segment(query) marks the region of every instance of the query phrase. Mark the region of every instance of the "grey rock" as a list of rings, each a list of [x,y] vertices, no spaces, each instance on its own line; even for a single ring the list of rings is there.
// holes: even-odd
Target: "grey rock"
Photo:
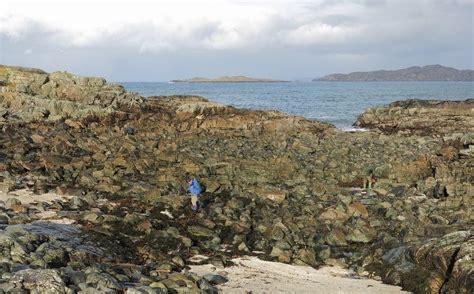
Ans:
[[[68,292],[64,282],[56,270],[48,269],[29,269],[23,270],[14,273],[9,282],[15,285],[21,285],[26,289],[33,292],[42,293],[66,293]]]
[[[113,289],[118,290],[122,289],[122,288],[116,279],[109,274],[107,273],[99,273],[93,272],[89,274],[88,274],[86,278],[86,283],[89,284],[93,285],[98,288],[101,289]]]
[[[218,289],[211,285],[211,284],[209,281],[203,278],[197,281],[197,286],[198,284],[199,289],[206,291],[206,293],[218,293]]]
[[[209,282],[209,283],[213,285],[225,283],[229,280],[221,275],[215,274],[207,274],[203,276],[203,280],[204,279]]]

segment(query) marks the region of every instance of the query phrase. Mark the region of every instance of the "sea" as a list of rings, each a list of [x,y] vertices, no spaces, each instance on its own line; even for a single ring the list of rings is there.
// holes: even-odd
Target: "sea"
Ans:
[[[290,114],[330,123],[345,131],[355,130],[352,125],[360,114],[367,108],[387,105],[394,101],[410,99],[424,99],[463,100],[474,97],[474,82],[322,82],[301,81],[303,82],[246,83],[177,83],[155,82],[120,82],[127,90],[137,92],[143,96],[153,96],[182,94],[203,96],[211,101],[240,108],[267,110],[276,110]]]

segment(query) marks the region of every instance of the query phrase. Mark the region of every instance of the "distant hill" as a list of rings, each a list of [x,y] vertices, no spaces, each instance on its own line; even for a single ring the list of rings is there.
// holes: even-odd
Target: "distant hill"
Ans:
[[[318,79],[314,79],[313,81],[474,81],[474,70],[458,70],[454,68],[447,67],[440,65],[428,65],[423,67],[415,66],[403,69],[395,70],[382,70],[367,72],[355,72],[347,74],[331,74]]]
[[[221,77],[213,78],[195,77],[190,79],[180,80],[172,80],[169,82],[182,83],[198,83],[219,82],[286,82],[288,81],[268,79],[256,78],[255,78],[243,76],[223,76]]]

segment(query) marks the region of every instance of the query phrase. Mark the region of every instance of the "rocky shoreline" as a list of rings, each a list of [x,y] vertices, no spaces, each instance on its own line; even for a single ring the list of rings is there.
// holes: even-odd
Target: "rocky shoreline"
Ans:
[[[206,255],[206,261],[221,267],[229,265],[232,256],[254,254],[262,259],[316,267],[333,264],[345,266],[417,293],[469,293],[474,291],[474,238],[472,229],[474,200],[474,100],[455,102],[397,102],[385,108],[368,109],[355,124],[372,130],[367,132],[341,132],[331,125],[277,112],[235,109],[192,96],[141,97],[101,78],[85,78],[62,72],[48,73],[38,70],[0,66],[0,190],[5,192],[28,188],[38,194],[49,192],[73,196],[68,200],[27,204],[11,196],[1,208],[1,290],[7,291],[28,291],[66,293],[113,293],[117,291],[131,293],[216,292],[215,284],[225,282],[225,277],[215,275],[201,277],[185,270],[196,255]],[[204,208],[198,213],[191,212],[182,177],[187,172],[193,173],[205,185]],[[370,196],[360,189],[363,169],[372,166],[379,181]]]

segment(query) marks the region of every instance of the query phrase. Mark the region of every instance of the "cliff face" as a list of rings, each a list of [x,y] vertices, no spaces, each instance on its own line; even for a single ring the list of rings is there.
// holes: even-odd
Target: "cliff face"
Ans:
[[[398,70],[383,70],[368,72],[355,72],[347,74],[333,74],[322,77],[323,78],[312,80],[325,81],[474,81],[474,70],[459,70],[452,68],[439,65],[429,65],[421,67],[416,66]]]
[[[359,133],[343,133],[330,125],[276,112],[237,109],[210,102],[202,97],[182,96],[144,98],[126,91],[99,78],[86,78],[64,73],[49,74],[36,70],[2,67],[1,71],[0,116],[0,189],[13,191],[27,187],[38,193],[53,191],[74,196],[70,200],[47,204],[28,204],[9,199],[0,214],[2,244],[1,257],[11,273],[0,282],[1,289],[52,287],[60,292],[69,289],[105,289],[146,291],[159,288],[180,291],[187,289],[215,290],[209,279],[179,273],[195,254],[205,254],[214,265],[226,265],[230,256],[258,251],[261,257],[287,263],[311,265],[341,264],[379,276],[386,282],[419,292],[450,292],[468,293],[474,290],[472,249],[473,195],[473,177],[472,130],[460,126],[470,126],[469,101],[446,104],[451,106],[442,107],[433,102],[397,102],[388,111],[380,110],[375,121],[368,110],[363,123],[382,130]],[[433,113],[434,122],[448,116],[440,132],[423,132],[409,124],[399,133],[384,130],[391,114],[408,112],[414,104],[420,113]],[[201,199],[205,206],[197,214],[191,211],[183,177],[186,172],[194,174],[206,188]],[[366,168],[373,169],[378,181],[370,195],[360,189]],[[52,221],[72,224],[58,226]]]

